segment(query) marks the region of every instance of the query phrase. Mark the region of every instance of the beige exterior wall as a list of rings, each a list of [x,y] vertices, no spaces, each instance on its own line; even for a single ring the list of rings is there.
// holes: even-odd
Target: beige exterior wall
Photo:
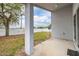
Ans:
[[[56,38],[64,39],[73,40],[73,26],[72,13],[72,5],[67,5],[69,6],[66,6],[54,12],[54,15],[52,17],[52,35]]]

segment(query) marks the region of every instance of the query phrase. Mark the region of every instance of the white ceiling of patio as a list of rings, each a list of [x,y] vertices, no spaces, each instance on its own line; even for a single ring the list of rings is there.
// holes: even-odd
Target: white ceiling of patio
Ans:
[[[68,5],[70,5],[70,3],[36,3],[35,5],[42,8],[46,9],[50,11],[56,11],[56,10]]]

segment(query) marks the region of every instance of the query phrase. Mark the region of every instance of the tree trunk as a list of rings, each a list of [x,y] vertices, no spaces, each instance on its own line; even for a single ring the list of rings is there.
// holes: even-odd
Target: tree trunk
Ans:
[[[5,29],[6,33],[5,31],[5,36],[9,36],[9,21],[8,20],[6,22]]]
[[[21,25],[20,29],[22,29],[22,15],[21,18]]]
[[[9,20],[7,18],[5,24],[4,22],[5,28],[5,36],[9,36]],[[2,10],[3,20],[4,18],[4,4],[3,3],[1,4]]]

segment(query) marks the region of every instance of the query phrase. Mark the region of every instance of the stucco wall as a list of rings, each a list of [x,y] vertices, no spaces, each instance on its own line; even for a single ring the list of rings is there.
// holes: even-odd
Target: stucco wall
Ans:
[[[72,5],[68,5],[68,6],[62,8],[58,10],[53,13],[54,15],[52,17],[52,35],[56,38],[64,39],[73,40],[73,27],[72,14]]]

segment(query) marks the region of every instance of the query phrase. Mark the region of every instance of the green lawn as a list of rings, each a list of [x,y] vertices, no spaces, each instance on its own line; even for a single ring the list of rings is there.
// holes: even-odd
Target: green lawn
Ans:
[[[34,45],[35,45],[48,39],[49,37],[50,39],[51,34],[48,32],[37,32],[35,33],[34,34]]]
[[[22,49],[24,46],[24,35],[17,35],[13,36],[5,37],[0,37],[0,55],[16,55],[16,53],[18,50],[19,52],[21,48]],[[38,33],[34,33],[34,41],[35,45],[41,42],[46,40],[50,37],[50,33],[48,32],[36,32]]]

